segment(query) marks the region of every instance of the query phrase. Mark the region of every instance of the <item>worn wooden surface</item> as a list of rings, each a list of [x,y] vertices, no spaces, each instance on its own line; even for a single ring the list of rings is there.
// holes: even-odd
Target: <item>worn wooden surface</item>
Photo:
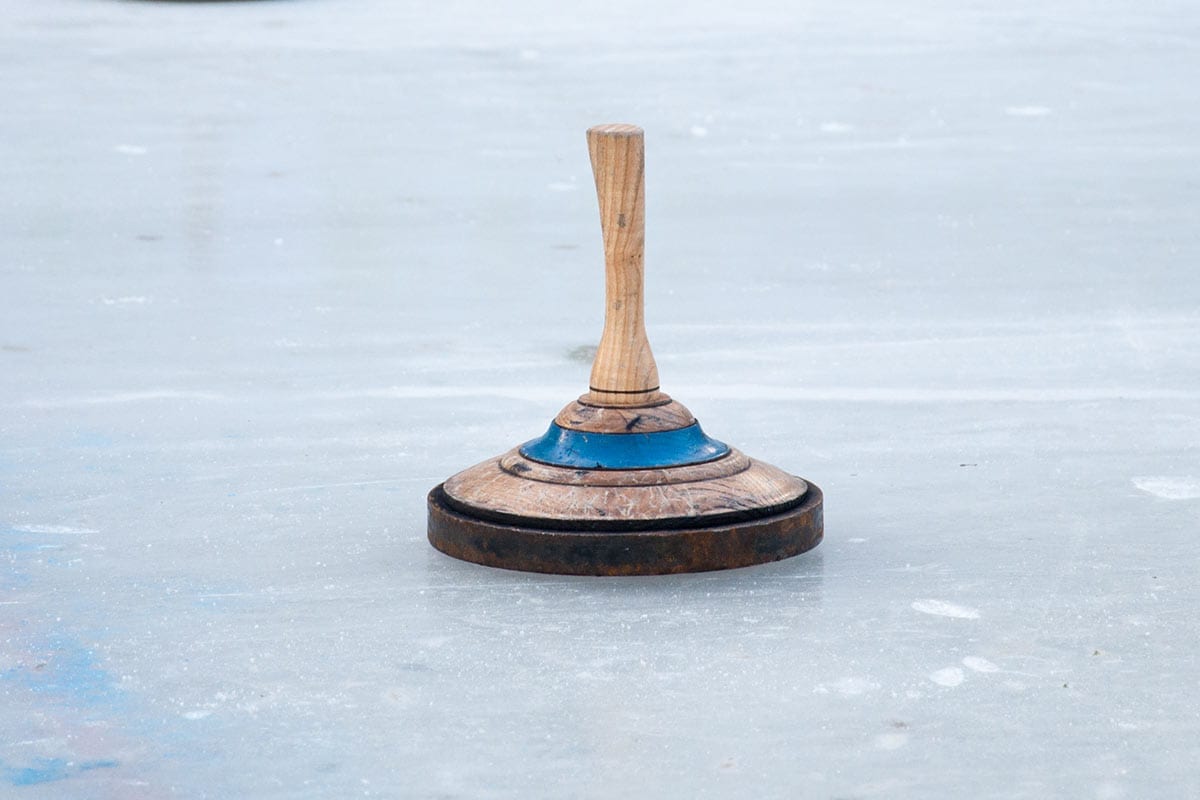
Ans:
[[[470,511],[522,519],[528,526],[576,524],[582,527],[608,522],[622,525],[662,523],[698,525],[709,519],[737,515],[799,501],[807,489],[806,482],[772,466],[734,452],[718,461],[666,469],[634,470],[579,470],[536,463],[513,451],[497,459],[489,459],[446,480],[446,495]]]
[[[584,401],[588,399],[587,394],[579,400],[568,403],[553,420],[561,427],[574,430],[602,433],[646,433],[678,429],[694,424],[696,419],[683,404],[665,396],[657,404],[634,407],[593,405]]]
[[[646,334],[644,316],[645,164],[644,135],[641,127],[625,124],[608,124],[591,127],[587,132],[587,141],[598,198],[605,258],[605,317],[603,332],[592,368],[588,398],[590,403],[614,406],[642,406],[660,400],[658,370]]]

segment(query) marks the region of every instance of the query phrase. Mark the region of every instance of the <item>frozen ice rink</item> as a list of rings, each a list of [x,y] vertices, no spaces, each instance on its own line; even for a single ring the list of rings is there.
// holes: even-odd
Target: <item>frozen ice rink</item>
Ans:
[[[185,798],[1189,798],[1200,794],[1200,15],[1194,2],[607,2],[603,4],[290,0],[221,3],[0,0],[0,798],[74,800]],[[669,578],[579,579],[496,571],[446,558],[425,543],[425,492],[452,473],[541,433],[560,407],[584,391],[603,312],[600,231],[583,130],[613,120],[640,123],[647,131],[647,321],[665,390],[691,408],[711,435],[816,482],[826,491],[826,541],[812,553],[765,567]]]

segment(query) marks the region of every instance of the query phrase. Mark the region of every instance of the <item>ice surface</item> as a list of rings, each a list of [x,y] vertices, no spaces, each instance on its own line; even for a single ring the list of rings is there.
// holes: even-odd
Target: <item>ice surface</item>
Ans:
[[[210,3],[0,0],[0,796],[24,798],[571,797],[1183,797],[1200,795],[1200,224],[1200,15],[1187,3],[907,3],[625,2],[401,3],[385,0]],[[643,124],[648,146],[648,325],[665,389],[690,407],[713,436],[816,481],[826,492],[826,542],[812,554],[760,569],[659,579],[593,580],[505,573],[452,561],[424,542],[424,492],[451,473],[536,435],[587,383],[587,350],[600,334],[601,242],[582,131],[608,120]]]

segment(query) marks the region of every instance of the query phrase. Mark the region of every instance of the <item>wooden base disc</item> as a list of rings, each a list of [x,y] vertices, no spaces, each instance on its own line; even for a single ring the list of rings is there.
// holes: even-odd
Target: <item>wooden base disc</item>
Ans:
[[[618,576],[666,574],[717,570],[777,561],[813,549],[823,537],[823,495],[817,486],[810,483],[799,504],[776,514],[713,526],[654,530],[580,531],[539,528],[534,518],[528,527],[475,517],[450,506],[441,483],[428,496],[428,539],[435,548],[455,558],[504,569],[560,574]]]
[[[442,484],[448,506],[465,515],[509,524],[573,531],[667,529],[708,527],[785,510],[798,504],[809,488],[806,482],[774,466],[750,458],[733,448],[727,456],[707,463],[659,469],[576,469],[544,464],[526,458],[516,449],[499,457],[491,458],[452,476]]]

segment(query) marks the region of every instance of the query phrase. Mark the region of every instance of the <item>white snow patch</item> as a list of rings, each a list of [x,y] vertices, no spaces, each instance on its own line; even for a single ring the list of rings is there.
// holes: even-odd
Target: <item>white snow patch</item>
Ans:
[[[1189,477],[1152,476],[1150,477],[1136,477],[1132,479],[1134,486],[1140,490],[1163,499],[1174,500],[1184,500],[1200,498],[1200,479]]]
[[[211,715],[212,711],[205,709],[200,709],[184,712],[182,715],[185,719],[194,720],[202,719]]]
[[[931,615],[965,619],[977,619],[981,616],[978,610],[970,607],[962,606],[936,599],[919,599],[910,604],[914,610]]]
[[[73,535],[99,533],[98,529],[62,525],[42,524],[32,524],[28,525],[20,525],[12,526],[14,530],[22,532],[40,534],[66,534]]]
[[[693,125],[690,129],[691,135],[696,138],[705,138],[708,134],[708,128],[698,125]]]
[[[146,147],[137,145],[125,144],[119,144],[114,147],[115,152],[125,155],[138,156],[146,154],[148,151]]]
[[[908,743],[909,735],[905,733],[894,732],[877,736],[875,741],[876,745],[879,749],[891,751],[903,747]]]
[[[820,126],[820,130],[825,133],[835,134],[839,134],[852,132],[855,128],[852,124],[836,121],[823,122]]]
[[[846,677],[829,684],[820,684],[815,688],[814,692],[826,694],[832,692],[847,696],[855,696],[879,689],[879,684],[867,679],[859,677]]]
[[[115,298],[105,297],[101,299],[104,305],[144,305],[153,302],[151,298],[144,296],[124,296]]]
[[[955,687],[961,684],[964,679],[964,673],[959,667],[948,667],[932,673],[928,676],[930,680],[939,685],[946,687]]]
[[[984,673],[991,673],[1000,671],[1000,668],[995,664],[984,658],[976,656],[969,656],[962,659],[963,665],[974,671]]]
[[[547,189],[556,192],[568,192],[577,190],[577,185],[573,182],[557,181],[548,184]]]

